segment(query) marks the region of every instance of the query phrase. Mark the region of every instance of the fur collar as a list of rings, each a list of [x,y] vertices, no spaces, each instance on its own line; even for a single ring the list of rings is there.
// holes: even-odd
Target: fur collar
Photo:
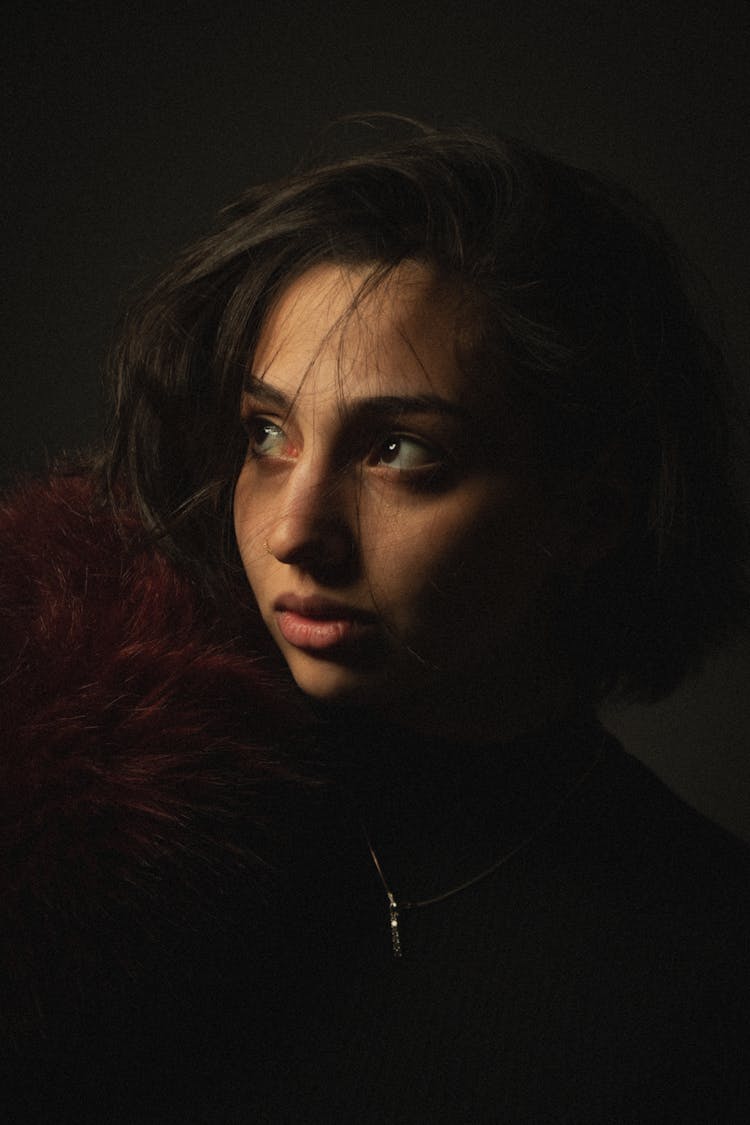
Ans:
[[[240,942],[244,951],[272,942],[273,909],[258,911],[258,902],[272,903],[281,859],[274,826],[286,819],[303,786],[279,747],[306,720],[268,652],[264,631],[250,609],[231,637],[221,639],[191,584],[153,549],[128,555],[110,511],[94,502],[91,484],[81,476],[25,485],[0,507],[0,906],[0,959],[5,967],[0,1035],[23,1045],[30,1033],[54,1038],[54,1020],[63,1020],[71,1037],[71,1005],[79,1011],[105,990],[109,1016],[116,1005],[113,994],[124,990],[123,1010],[133,1003],[133,987],[144,993],[176,972],[171,991],[189,990],[189,974],[210,949],[220,977]],[[224,961],[215,951],[226,945]]]

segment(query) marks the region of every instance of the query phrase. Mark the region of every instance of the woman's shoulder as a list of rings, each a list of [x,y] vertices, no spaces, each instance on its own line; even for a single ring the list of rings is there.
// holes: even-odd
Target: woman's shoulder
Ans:
[[[637,852],[653,850],[680,855],[687,866],[695,863],[709,867],[723,859],[729,865],[750,863],[750,845],[693,807],[647,765],[612,736],[604,733],[605,750],[597,790],[599,799],[606,799],[610,810],[610,824],[614,832],[625,821],[630,825]]]
[[[659,934],[665,946],[683,946],[675,965],[684,960],[717,968],[723,962],[729,973],[743,974],[744,987],[750,991],[750,961],[745,940],[750,917],[750,846],[690,806],[650,769],[614,740],[607,736],[605,756],[575,815],[575,829],[568,832],[571,850],[567,859],[582,872],[587,896],[598,902],[623,932],[642,933],[646,942],[656,942]]]

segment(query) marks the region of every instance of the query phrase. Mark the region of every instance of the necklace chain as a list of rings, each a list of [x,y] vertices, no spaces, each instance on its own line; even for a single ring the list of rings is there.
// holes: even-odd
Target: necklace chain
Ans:
[[[421,900],[398,902],[385,876],[378,856],[363,823],[363,828],[370,855],[388,900],[389,920],[393,957],[399,960],[402,956],[402,947],[400,929],[400,913],[404,911],[415,910],[437,904],[459,894],[488,877],[538,838],[553,824],[559,813],[571,798],[585,783],[602,760],[603,755],[601,751],[578,777],[549,813],[533,831],[516,845],[504,853],[489,866],[465,881],[437,895]]]

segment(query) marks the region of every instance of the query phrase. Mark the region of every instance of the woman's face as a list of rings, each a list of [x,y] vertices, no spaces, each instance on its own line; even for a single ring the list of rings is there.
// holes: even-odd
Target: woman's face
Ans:
[[[288,286],[271,311],[262,330],[242,403],[248,434],[248,454],[237,483],[234,506],[235,530],[244,568],[266,624],[300,688],[315,699],[387,709],[390,718],[456,721],[462,728],[489,710],[512,712],[520,678],[544,696],[550,672],[545,607],[560,538],[556,519],[528,469],[523,434],[508,424],[496,372],[467,375],[456,360],[461,326],[458,300],[424,266],[405,264],[351,308],[352,299],[367,272],[329,265],[316,267]]]

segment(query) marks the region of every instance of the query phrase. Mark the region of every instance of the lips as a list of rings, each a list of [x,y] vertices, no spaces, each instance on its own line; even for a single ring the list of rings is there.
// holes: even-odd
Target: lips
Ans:
[[[373,613],[320,597],[300,597],[293,594],[278,598],[273,606],[280,632],[287,642],[297,648],[319,652],[349,644],[362,638],[375,625],[376,617]]]

